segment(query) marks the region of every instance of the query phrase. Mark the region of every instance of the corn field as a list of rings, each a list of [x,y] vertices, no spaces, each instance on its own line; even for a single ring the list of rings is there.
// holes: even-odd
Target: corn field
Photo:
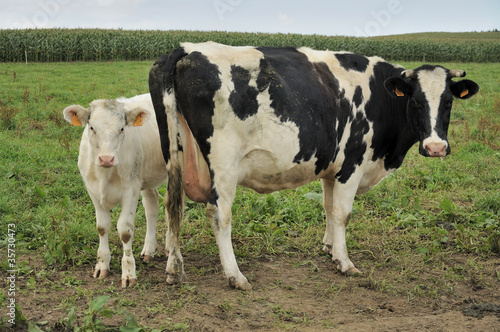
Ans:
[[[349,51],[369,56],[376,55],[391,61],[463,62],[500,62],[500,32],[496,33],[498,37],[486,39],[479,38],[449,39],[444,38],[436,39],[414,38],[402,35],[395,38],[362,38],[337,36],[333,37],[317,35],[246,33],[183,31],[140,31],[85,29],[29,29],[25,30],[0,30],[0,62],[45,62],[90,61],[147,60],[153,60],[162,54],[169,53],[184,41],[196,42],[211,41],[237,46],[245,45],[264,46],[305,46],[320,50]],[[478,37],[483,33],[477,33]]]

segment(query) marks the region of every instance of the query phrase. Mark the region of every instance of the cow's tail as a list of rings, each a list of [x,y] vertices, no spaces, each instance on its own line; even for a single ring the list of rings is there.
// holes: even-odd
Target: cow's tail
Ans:
[[[179,146],[177,114],[177,103],[175,93],[175,67],[177,62],[187,54],[180,48],[174,51],[171,55],[165,55],[161,57],[152,65],[149,76],[149,87],[155,111],[160,135],[162,151],[167,167],[168,181],[167,188],[167,192],[164,198],[166,213],[168,216],[169,233],[173,236],[178,236],[183,215],[185,194],[184,195],[182,162],[179,158]]]

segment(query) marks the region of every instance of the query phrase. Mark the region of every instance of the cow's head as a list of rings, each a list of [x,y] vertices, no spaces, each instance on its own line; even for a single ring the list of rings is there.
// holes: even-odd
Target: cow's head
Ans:
[[[82,139],[88,139],[91,149],[91,153],[96,165],[104,167],[112,167],[118,165],[119,161],[118,155],[128,128],[134,126],[141,126],[149,114],[147,111],[141,108],[126,109],[124,104],[116,100],[96,100],[91,103],[89,108],[87,109],[79,105],[73,105],[69,106],[63,110],[64,119],[75,126],[86,126]]]
[[[407,98],[407,117],[420,142],[419,153],[425,156],[436,157],[445,156],[450,153],[450,147],[446,137],[450,120],[450,113],[454,97],[462,99],[468,99],[478,92],[479,86],[471,80],[452,81],[453,77],[463,77],[467,74],[461,70],[449,70],[440,66],[425,65],[416,69],[402,71],[400,77],[391,77],[384,82],[385,89],[395,98]]]

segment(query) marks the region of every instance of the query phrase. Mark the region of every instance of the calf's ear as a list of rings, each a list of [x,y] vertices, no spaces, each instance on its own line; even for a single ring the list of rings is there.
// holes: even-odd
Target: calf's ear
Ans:
[[[404,96],[409,94],[410,92],[410,86],[406,83],[404,79],[400,77],[390,77],[384,81],[384,86],[387,91],[393,98],[404,97]]]
[[[63,111],[63,115],[65,120],[74,126],[85,126],[87,123],[89,115],[89,111],[83,107],[79,105],[73,105],[66,107]]]
[[[142,126],[144,121],[148,118],[149,114],[145,109],[139,107],[134,109],[126,111],[127,117],[127,124],[131,125],[135,127],[138,126]]]
[[[456,82],[452,81],[451,86],[451,91],[454,96],[461,99],[467,99],[471,97],[476,94],[479,90],[479,86],[474,82],[470,80],[463,80]]]

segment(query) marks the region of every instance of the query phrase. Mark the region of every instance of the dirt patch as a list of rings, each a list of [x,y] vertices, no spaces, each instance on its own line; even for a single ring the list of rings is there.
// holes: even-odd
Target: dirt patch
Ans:
[[[82,322],[92,299],[100,295],[110,295],[106,306],[116,311],[123,309],[133,315],[141,326],[169,330],[209,331],[265,331],[286,330],[317,331],[333,329],[339,331],[500,331],[500,283],[495,273],[485,273],[479,282],[465,279],[449,280],[448,289],[442,289],[430,295],[412,296],[415,283],[402,284],[396,289],[380,287],[386,273],[399,273],[379,265],[370,272],[357,277],[346,277],[336,272],[329,258],[323,255],[311,257],[300,254],[285,256],[272,256],[256,260],[239,261],[243,272],[248,278],[255,289],[245,292],[232,289],[222,276],[221,267],[216,256],[208,258],[197,254],[189,254],[184,257],[188,279],[185,283],[172,287],[165,283],[166,257],[155,258],[151,264],[137,262],[138,274],[138,285],[122,290],[119,271],[113,271],[104,281],[92,279],[93,265],[53,270],[43,266],[40,256],[22,257],[18,259],[28,261],[32,270],[19,280],[20,294],[16,299],[25,317],[32,322],[42,322],[41,329],[64,330],[62,323],[68,316],[68,310],[74,307],[77,320],[75,324]],[[124,324],[123,314],[116,313],[109,318],[101,318],[107,325],[118,327]],[[483,264],[485,271],[496,271],[500,266],[500,258]],[[453,263],[465,258],[455,257]],[[2,331],[14,330],[4,327]],[[421,271],[423,276],[429,271]]]

